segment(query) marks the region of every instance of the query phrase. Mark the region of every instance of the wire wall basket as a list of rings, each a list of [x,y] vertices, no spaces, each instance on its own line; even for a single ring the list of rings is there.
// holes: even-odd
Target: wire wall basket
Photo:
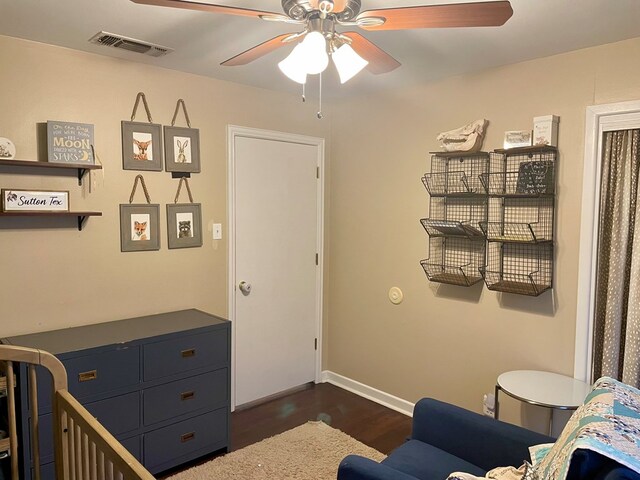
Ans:
[[[442,238],[430,239],[429,258],[421,261],[420,263],[429,281],[468,287],[477,283],[482,280],[479,269],[484,261],[485,243],[461,238]]]
[[[511,150],[498,150],[490,155],[489,172],[480,174],[480,181],[484,192],[489,195],[511,196],[526,197],[545,195],[555,195],[555,176],[557,152],[555,147],[525,147]]]
[[[486,265],[479,269],[489,290],[532,296],[536,296],[552,288],[553,256],[553,245],[550,243],[534,245],[511,243],[489,243],[487,247]]]
[[[553,233],[554,198],[549,196],[531,198],[519,198],[515,197],[503,198],[489,198],[488,209],[488,221],[479,224],[488,241],[538,243],[552,241]]]
[[[488,172],[489,158],[489,153],[485,152],[476,152],[472,153],[462,152],[431,152],[431,173],[424,176],[438,176],[437,181],[446,188],[447,191],[434,189],[432,195],[455,194],[484,194],[484,190],[480,181],[480,175],[484,173]],[[464,188],[462,188],[454,181],[449,180],[447,177],[453,174],[454,180],[460,173],[464,174]],[[440,178],[444,176],[446,180]]]

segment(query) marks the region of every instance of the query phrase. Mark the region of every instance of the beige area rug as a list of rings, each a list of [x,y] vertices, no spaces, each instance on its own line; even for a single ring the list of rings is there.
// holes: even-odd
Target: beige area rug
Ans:
[[[358,454],[379,461],[385,458],[383,454],[363,444],[344,433],[321,422],[309,422],[303,425],[190,469],[170,477],[170,480],[224,480],[228,479],[257,480],[335,480],[339,463],[348,454]]]

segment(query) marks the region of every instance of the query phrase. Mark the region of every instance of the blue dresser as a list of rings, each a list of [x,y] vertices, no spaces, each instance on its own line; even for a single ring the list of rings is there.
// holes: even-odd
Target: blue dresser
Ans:
[[[229,448],[230,398],[230,323],[224,319],[193,309],[2,339],[4,344],[19,345],[49,351],[57,356],[66,367],[69,380],[69,390],[116,438],[154,474],[218,450]],[[43,479],[54,480],[51,401],[51,380],[49,374],[41,371],[38,380],[39,416],[41,435],[40,448]],[[28,402],[26,369],[21,369],[18,378],[21,413],[21,436],[22,478],[31,479],[32,471],[28,422],[30,414]]]

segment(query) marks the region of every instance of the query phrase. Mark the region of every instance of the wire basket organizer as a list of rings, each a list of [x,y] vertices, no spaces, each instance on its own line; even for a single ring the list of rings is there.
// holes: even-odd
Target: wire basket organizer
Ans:
[[[533,147],[523,147],[505,150],[501,149],[495,151],[490,154],[489,171],[480,174],[479,179],[485,193],[489,195],[525,197],[551,196],[555,195],[555,177],[557,148],[549,146],[535,146]]]
[[[462,238],[453,238],[442,237],[430,239],[429,258],[421,261],[420,263],[429,281],[468,287],[477,283],[482,280],[479,269],[484,261],[485,244],[482,238],[474,240]]]
[[[479,223],[488,241],[517,242],[534,243],[547,242],[553,240],[554,200],[553,196],[544,196],[540,197],[490,197],[488,204],[488,221]]]
[[[430,217],[419,220],[430,237],[447,236],[459,236],[468,238],[475,237],[483,237],[484,234],[481,228],[481,222],[485,222],[487,218],[487,196],[476,196],[465,198],[455,197],[432,197],[430,204]]]
[[[484,194],[484,190],[480,180],[480,175],[488,172],[489,153],[485,152],[431,152],[431,172],[426,174],[422,178],[423,184],[431,196],[447,195]]]
[[[480,271],[489,290],[532,296],[536,296],[552,288],[553,272],[553,243],[548,243],[535,245],[512,243],[490,243],[487,248],[486,265],[481,267]]]

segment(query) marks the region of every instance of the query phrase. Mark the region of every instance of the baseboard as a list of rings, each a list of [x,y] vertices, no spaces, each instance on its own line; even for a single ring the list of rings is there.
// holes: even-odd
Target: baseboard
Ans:
[[[414,404],[410,402],[357,381],[325,369],[321,376],[322,383],[329,383],[368,399],[384,406],[404,414],[408,416],[412,416]]]

